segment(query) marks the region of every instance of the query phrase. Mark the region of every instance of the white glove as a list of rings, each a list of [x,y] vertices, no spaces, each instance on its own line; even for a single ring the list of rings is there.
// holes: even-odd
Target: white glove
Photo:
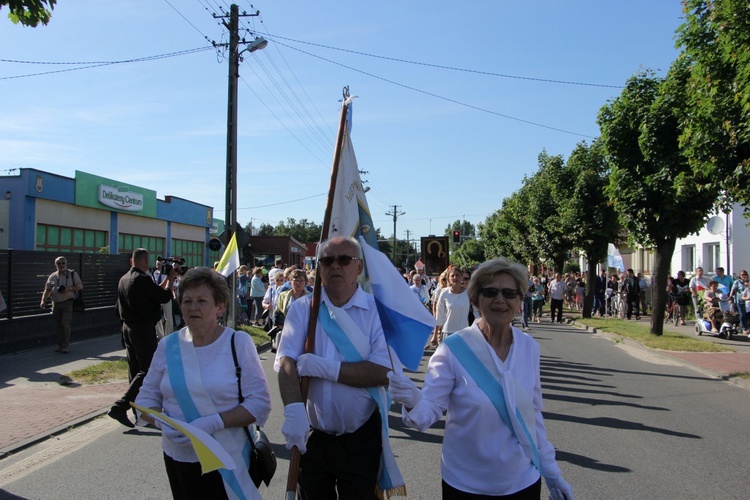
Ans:
[[[286,439],[286,448],[291,450],[295,445],[303,455],[306,451],[306,443],[311,431],[304,403],[299,402],[286,405],[284,409],[284,420],[281,431]]]
[[[205,432],[210,435],[217,431],[225,428],[224,423],[221,417],[218,412],[211,415],[198,418],[189,423],[192,425]]]
[[[559,477],[553,480],[547,479],[545,478],[547,486],[550,491],[549,500],[574,500],[574,496],[572,488],[560,475]]]
[[[406,408],[413,408],[422,400],[422,393],[411,379],[403,373],[398,373],[391,371],[387,375],[390,382],[388,390],[393,401],[402,403]]]
[[[313,354],[302,354],[297,359],[297,371],[299,376],[305,376],[326,379],[337,383],[341,364],[341,362],[322,358]]]
[[[162,425],[162,434],[168,439],[174,443],[180,445],[185,445],[190,442],[189,438],[182,433],[182,432],[175,429],[168,425]]]

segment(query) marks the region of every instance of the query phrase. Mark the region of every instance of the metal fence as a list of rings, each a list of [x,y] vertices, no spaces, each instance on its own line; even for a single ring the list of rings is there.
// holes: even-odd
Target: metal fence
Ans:
[[[84,285],[83,295],[87,309],[104,308],[113,308],[117,298],[117,287],[119,279],[129,268],[129,255],[119,254],[63,253],[16,250],[0,250],[0,288],[9,308],[0,314],[0,318],[10,320],[17,318],[49,314],[49,310],[44,310],[39,307],[46,280],[55,270],[54,260],[59,256],[65,257],[68,263],[68,268],[78,273]]]

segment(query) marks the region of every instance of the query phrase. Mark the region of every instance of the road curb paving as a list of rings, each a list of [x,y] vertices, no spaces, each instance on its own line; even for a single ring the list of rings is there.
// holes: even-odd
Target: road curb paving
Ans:
[[[66,421],[52,426],[40,432],[30,431],[20,431],[26,436],[16,441],[12,441],[0,447],[0,460],[10,456],[38,443],[61,434],[73,428],[81,426],[106,414],[109,409],[109,404],[94,411],[86,410],[82,414],[77,415]],[[49,379],[45,384],[35,385],[11,386],[0,388],[0,391],[11,389],[14,393],[23,392],[26,397],[32,400],[36,397],[40,400],[44,400],[45,392],[50,393],[50,387],[56,388]],[[66,362],[59,366],[66,366],[74,362],[77,366],[91,365],[101,362],[96,355],[88,357],[84,355],[84,359],[76,359],[56,357],[52,359]],[[6,418],[0,425],[26,425],[31,428],[42,426],[45,423],[30,424],[29,418],[21,419],[17,418],[13,422]],[[31,356],[35,358],[46,351],[41,349],[26,351],[7,356]],[[82,386],[70,389],[74,391],[79,390],[85,393],[77,396],[84,398],[92,398],[91,386]],[[256,347],[259,354],[269,351],[272,343],[267,342]],[[52,372],[57,367],[53,366],[40,370],[34,371],[35,374]],[[12,373],[8,375],[8,380],[25,377],[19,373]],[[24,363],[16,363],[16,367],[10,367],[16,370]],[[117,396],[112,396],[113,403]],[[67,413],[75,412],[72,410]]]

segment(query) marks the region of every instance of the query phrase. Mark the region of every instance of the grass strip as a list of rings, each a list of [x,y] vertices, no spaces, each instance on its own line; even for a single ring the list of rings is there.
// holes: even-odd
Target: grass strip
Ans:
[[[117,360],[101,362],[91,366],[71,372],[65,375],[77,383],[83,385],[99,384],[112,382],[127,381],[128,377],[128,364],[126,359],[119,359]]]
[[[128,380],[128,366],[127,359],[121,359],[101,362],[82,369],[76,370],[60,377],[64,385],[69,385],[73,383],[84,385],[89,385],[123,381]],[[258,346],[270,341],[270,338],[262,328],[244,325],[240,327],[240,331],[248,333],[252,338],[256,346]]]
[[[588,318],[586,319],[576,319],[576,322],[582,324],[637,341],[649,348],[668,351],[699,352],[736,352],[735,350],[712,342],[696,339],[688,335],[665,330],[661,336],[650,335],[650,325],[619,319]]]

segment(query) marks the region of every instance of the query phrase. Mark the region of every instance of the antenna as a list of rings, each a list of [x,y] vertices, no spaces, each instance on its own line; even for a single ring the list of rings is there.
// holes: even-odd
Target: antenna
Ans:
[[[713,216],[707,221],[706,228],[710,234],[715,235],[719,234],[723,231],[724,227],[724,221],[721,217],[717,216]]]

